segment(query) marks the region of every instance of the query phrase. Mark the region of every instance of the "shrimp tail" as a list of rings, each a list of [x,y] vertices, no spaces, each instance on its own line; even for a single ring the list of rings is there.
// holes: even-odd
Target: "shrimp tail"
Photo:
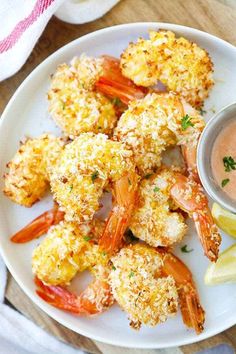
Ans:
[[[55,206],[50,210],[45,212],[39,216],[26,226],[11,237],[11,241],[15,243],[25,243],[37,238],[46,233],[52,225],[56,225],[57,224],[64,219],[64,212],[60,211],[57,204],[55,204]]]
[[[172,275],[175,280],[178,289],[178,293],[180,301],[180,307],[182,315],[183,321],[187,327],[192,328],[199,334],[203,331],[204,327],[203,326],[205,319],[205,312],[201,306],[199,298],[196,287],[193,280],[192,275],[190,271],[186,265],[177,257],[170,253],[166,253],[163,258],[163,270],[166,275]]]
[[[37,287],[36,293],[45,301],[51,305],[55,307],[74,314],[81,315],[81,314],[90,315],[101,313],[112,305],[114,301],[113,297],[111,293],[110,286],[105,282],[97,279],[92,283],[78,296],[72,293],[65,288],[61,286],[50,286],[46,285],[40,280],[36,276],[35,283]]]

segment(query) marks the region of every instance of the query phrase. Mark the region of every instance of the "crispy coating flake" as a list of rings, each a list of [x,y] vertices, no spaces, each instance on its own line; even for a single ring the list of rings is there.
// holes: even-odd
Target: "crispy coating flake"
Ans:
[[[51,179],[51,183],[52,191],[56,200],[66,214],[65,217],[67,221],[87,222],[92,219],[93,215],[99,208],[99,200],[103,193],[103,189],[107,186],[109,182],[114,182],[123,176],[126,172],[135,169],[132,158],[132,152],[124,147],[123,143],[109,140],[107,136],[102,134],[83,133],[71,143],[66,146],[57,163],[52,172]]]
[[[102,73],[102,63],[103,59],[99,59],[91,58],[83,55],[79,58],[73,58],[70,66],[66,64],[61,64],[53,75],[50,89],[48,93],[49,107],[49,111],[55,121],[66,135],[73,139],[81,133],[85,132],[89,132],[111,134],[116,123],[117,119],[115,110],[110,100],[100,93],[93,91],[94,84]]]
[[[167,320],[167,318],[176,314],[178,305],[178,297],[175,282],[172,276],[165,277],[161,277],[162,260],[160,256],[154,249],[142,244],[137,244],[122,249],[116,256],[112,258],[113,266],[110,275],[110,282],[115,299],[119,304],[128,314],[131,326],[136,329],[140,328],[141,324],[145,324],[149,326],[154,326]]]
[[[123,142],[134,151],[135,161],[141,175],[152,173],[161,163],[161,154],[168,146],[175,145],[177,141],[175,136],[168,127],[168,119],[174,119],[174,117],[182,117],[182,107],[179,107],[179,102],[177,97],[173,93],[162,95],[154,94],[149,94],[143,99],[132,101],[127,109],[121,117],[115,130],[114,135],[118,140]]]
[[[49,185],[49,171],[55,163],[63,148],[64,143],[61,139],[49,134],[45,134],[37,138],[25,140],[27,141],[22,144],[13,158],[7,165],[9,172],[5,174],[5,182],[4,193],[13,201],[26,207],[30,207],[44,195]]]
[[[104,252],[93,242],[99,235],[100,230],[104,228],[104,222],[98,220],[94,220],[88,224],[78,225],[74,223],[62,222],[55,226],[51,227],[46,237],[36,249],[34,250],[32,260],[32,268],[35,275],[46,284],[51,285],[65,285],[70,283],[70,282],[77,272],[82,272],[87,269],[91,271],[94,275],[102,280],[108,275],[108,272],[104,272],[104,267],[108,267],[108,255]]]
[[[173,211],[175,208],[174,204],[170,196],[170,189],[175,182],[175,174],[179,171],[175,168],[172,169],[168,168],[164,168],[155,175],[153,175],[148,179],[144,179],[141,183],[139,190],[138,200],[138,207],[136,208],[131,220],[130,228],[135,236],[151,245],[155,247],[160,246],[169,246],[182,240],[187,230],[187,226],[184,221],[182,214]]]
[[[189,41],[182,37],[176,38],[174,32],[161,30],[157,32],[150,30],[150,39],[146,40],[141,38],[135,43],[130,43],[128,47],[121,56],[121,67],[123,75],[134,81],[136,85],[149,86],[156,84],[158,80],[162,81],[169,89],[178,93],[188,102],[195,107],[201,107],[204,100],[208,97],[209,91],[213,85],[212,72],[213,74],[213,64],[209,55],[205,50],[201,48],[195,43]]]

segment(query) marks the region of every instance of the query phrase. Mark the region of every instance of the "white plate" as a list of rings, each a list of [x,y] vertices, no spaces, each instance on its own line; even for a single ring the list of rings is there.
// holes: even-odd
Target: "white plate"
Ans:
[[[52,202],[50,195],[29,209],[14,204],[0,193],[0,248],[6,264],[16,280],[28,296],[42,309],[49,315],[62,324],[78,333],[100,341],[121,346],[145,348],[160,348],[183,345],[201,340],[222,331],[236,323],[236,285],[226,285],[210,288],[204,285],[203,278],[208,262],[197,239],[196,233],[192,227],[182,243],[194,249],[193,253],[186,254],[179,252],[180,246],[176,246],[176,252],[191,269],[197,284],[200,294],[202,303],[206,311],[205,331],[199,336],[184,326],[180,314],[163,324],[151,329],[144,326],[139,332],[130,329],[126,314],[116,306],[100,316],[91,318],[77,317],[56,309],[43,302],[36,294],[31,269],[31,253],[34,247],[38,244],[40,240],[22,245],[15,245],[8,240],[10,236],[43,211],[48,209]],[[92,33],[72,42],[59,50],[52,55],[34,70],[18,89],[9,103],[0,121],[0,166],[1,176],[4,172],[6,163],[12,158],[18,147],[19,141],[26,135],[37,136],[41,133],[48,131],[59,133],[47,112],[46,93],[48,88],[50,74],[54,72],[58,64],[69,60],[74,56],[84,52],[90,55],[97,56],[103,54],[110,54],[118,57],[129,41],[134,41],[140,36],[147,37],[149,29],[157,29],[162,28],[172,30],[178,35],[182,35],[196,42],[210,53],[215,66],[215,77],[216,83],[205,105],[209,119],[212,110],[218,110],[235,100],[236,84],[236,48],[220,39],[203,32],[191,28],[163,23],[138,23],[111,27]],[[233,240],[224,234],[221,250],[232,244]],[[1,188],[4,183],[1,179]]]

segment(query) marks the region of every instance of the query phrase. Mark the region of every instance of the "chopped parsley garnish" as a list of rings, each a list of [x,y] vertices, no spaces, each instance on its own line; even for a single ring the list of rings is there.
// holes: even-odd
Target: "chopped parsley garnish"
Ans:
[[[112,269],[112,270],[116,270],[116,268],[113,264]]]
[[[107,254],[104,250],[102,253],[103,256],[106,256]]]
[[[93,182],[97,179],[99,174],[98,171],[95,171],[91,176],[92,182]]]
[[[64,110],[66,106],[66,105],[63,101],[62,106],[63,111]]]
[[[73,185],[70,185],[69,188],[70,193],[73,189]]]
[[[188,250],[187,247],[189,246],[185,245],[181,247],[181,251],[184,253],[189,253],[193,251],[193,249]]]
[[[182,118],[181,122],[181,126],[183,131],[184,131],[189,127],[191,126],[192,128],[194,125],[191,121],[191,117],[187,114]]]
[[[129,185],[132,185],[131,181],[128,177],[128,181]]]
[[[120,106],[121,104],[121,100],[117,97],[113,99],[112,98],[112,103],[116,106]]]
[[[156,186],[154,189],[154,192],[156,192],[160,191],[160,188]]]
[[[149,179],[153,174],[151,173],[144,176],[145,179]]]
[[[230,172],[232,170],[236,170],[236,161],[230,156],[226,156],[223,158],[223,162],[225,169],[226,172]]]
[[[129,275],[129,279],[130,278],[134,276],[134,272],[132,270]]]
[[[207,113],[205,109],[204,111],[201,107],[199,110],[199,111],[201,115],[203,115]]]
[[[230,179],[226,178],[228,179],[223,179],[221,183],[222,189],[224,187],[229,183]]]
[[[89,236],[84,236],[84,240],[86,241],[90,241],[91,239],[91,237]]]

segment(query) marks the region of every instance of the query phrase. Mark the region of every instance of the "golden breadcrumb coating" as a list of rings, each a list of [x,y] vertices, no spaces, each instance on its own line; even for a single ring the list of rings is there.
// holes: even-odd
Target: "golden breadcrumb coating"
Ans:
[[[158,80],[165,84],[169,89],[178,93],[188,102],[195,107],[201,107],[204,101],[209,96],[209,91],[214,84],[212,76],[213,70],[213,64],[209,55],[205,50],[201,48],[196,44],[182,37],[176,38],[174,32],[161,30],[162,31],[150,31],[150,39],[146,40],[141,38],[135,44],[131,42],[121,56],[121,67],[123,75],[133,80],[135,84],[148,87],[156,84]]]
[[[53,76],[50,89],[48,93],[49,111],[56,123],[66,135],[73,139],[81,133],[85,132],[89,132],[111,134],[116,123],[117,119],[115,110],[110,100],[100,93],[93,91],[93,86],[102,73],[102,63],[103,59],[99,59],[91,58],[83,55],[79,58],[73,58],[70,66],[66,64],[60,64]]]
[[[80,222],[78,223],[86,222],[92,219],[94,214],[99,208],[99,200],[102,195],[104,189],[109,182],[113,182],[119,179],[128,171],[135,169],[132,158],[132,152],[126,149],[122,143],[109,140],[107,136],[103,134],[83,133],[72,142],[66,146],[51,174],[51,184],[52,192],[56,200],[66,214],[65,216],[66,220]]]
[[[23,143],[11,161],[7,165],[9,172],[4,175],[5,181],[4,193],[13,201],[26,207],[30,207],[41,198],[43,197],[49,185],[49,170],[55,163],[63,148],[64,143],[61,139],[49,134],[45,134],[37,138],[31,139],[27,139],[25,143]]]
[[[94,220],[89,224],[78,225],[74,223],[62,222],[55,226],[51,227],[47,235],[38,247],[34,250],[32,260],[32,268],[35,275],[46,284],[51,285],[67,285],[73,279],[77,272],[82,272],[87,269],[91,271],[96,276],[100,277],[105,274],[100,271],[108,264],[108,255],[100,249],[98,245],[94,244],[94,237],[97,238],[97,230],[104,229],[104,222],[98,220]]]
[[[167,320],[167,318],[176,314],[178,305],[178,297],[175,282],[172,276],[162,277],[161,273],[162,263],[162,258],[154,249],[143,244],[135,244],[122,249],[112,260],[113,266],[110,275],[110,282],[114,297],[123,310],[127,312],[130,320],[130,324],[134,329],[139,329],[142,324],[150,326],[154,326]]]
[[[167,147],[176,144],[176,139],[174,134],[170,130],[167,125],[168,117],[172,118],[182,116],[182,112],[179,108],[179,104],[176,104],[177,97],[171,93],[170,94],[160,95],[153,93],[154,94],[149,94],[144,98],[139,100],[135,100],[131,102],[128,108],[122,115],[114,132],[114,135],[118,140],[123,142],[134,151],[135,161],[141,175],[152,173],[161,163],[161,154]]]
[[[175,182],[175,174],[179,172],[178,168],[162,168],[157,174],[150,176],[150,178],[143,180],[140,185],[138,197],[138,205],[134,212],[129,226],[134,235],[154,247],[161,246],[169,246],[182,240],[187,230],[187,226],[184,221],[182,214],[173,211],[174,206],[173,201],[170,196],[170,189]]]

